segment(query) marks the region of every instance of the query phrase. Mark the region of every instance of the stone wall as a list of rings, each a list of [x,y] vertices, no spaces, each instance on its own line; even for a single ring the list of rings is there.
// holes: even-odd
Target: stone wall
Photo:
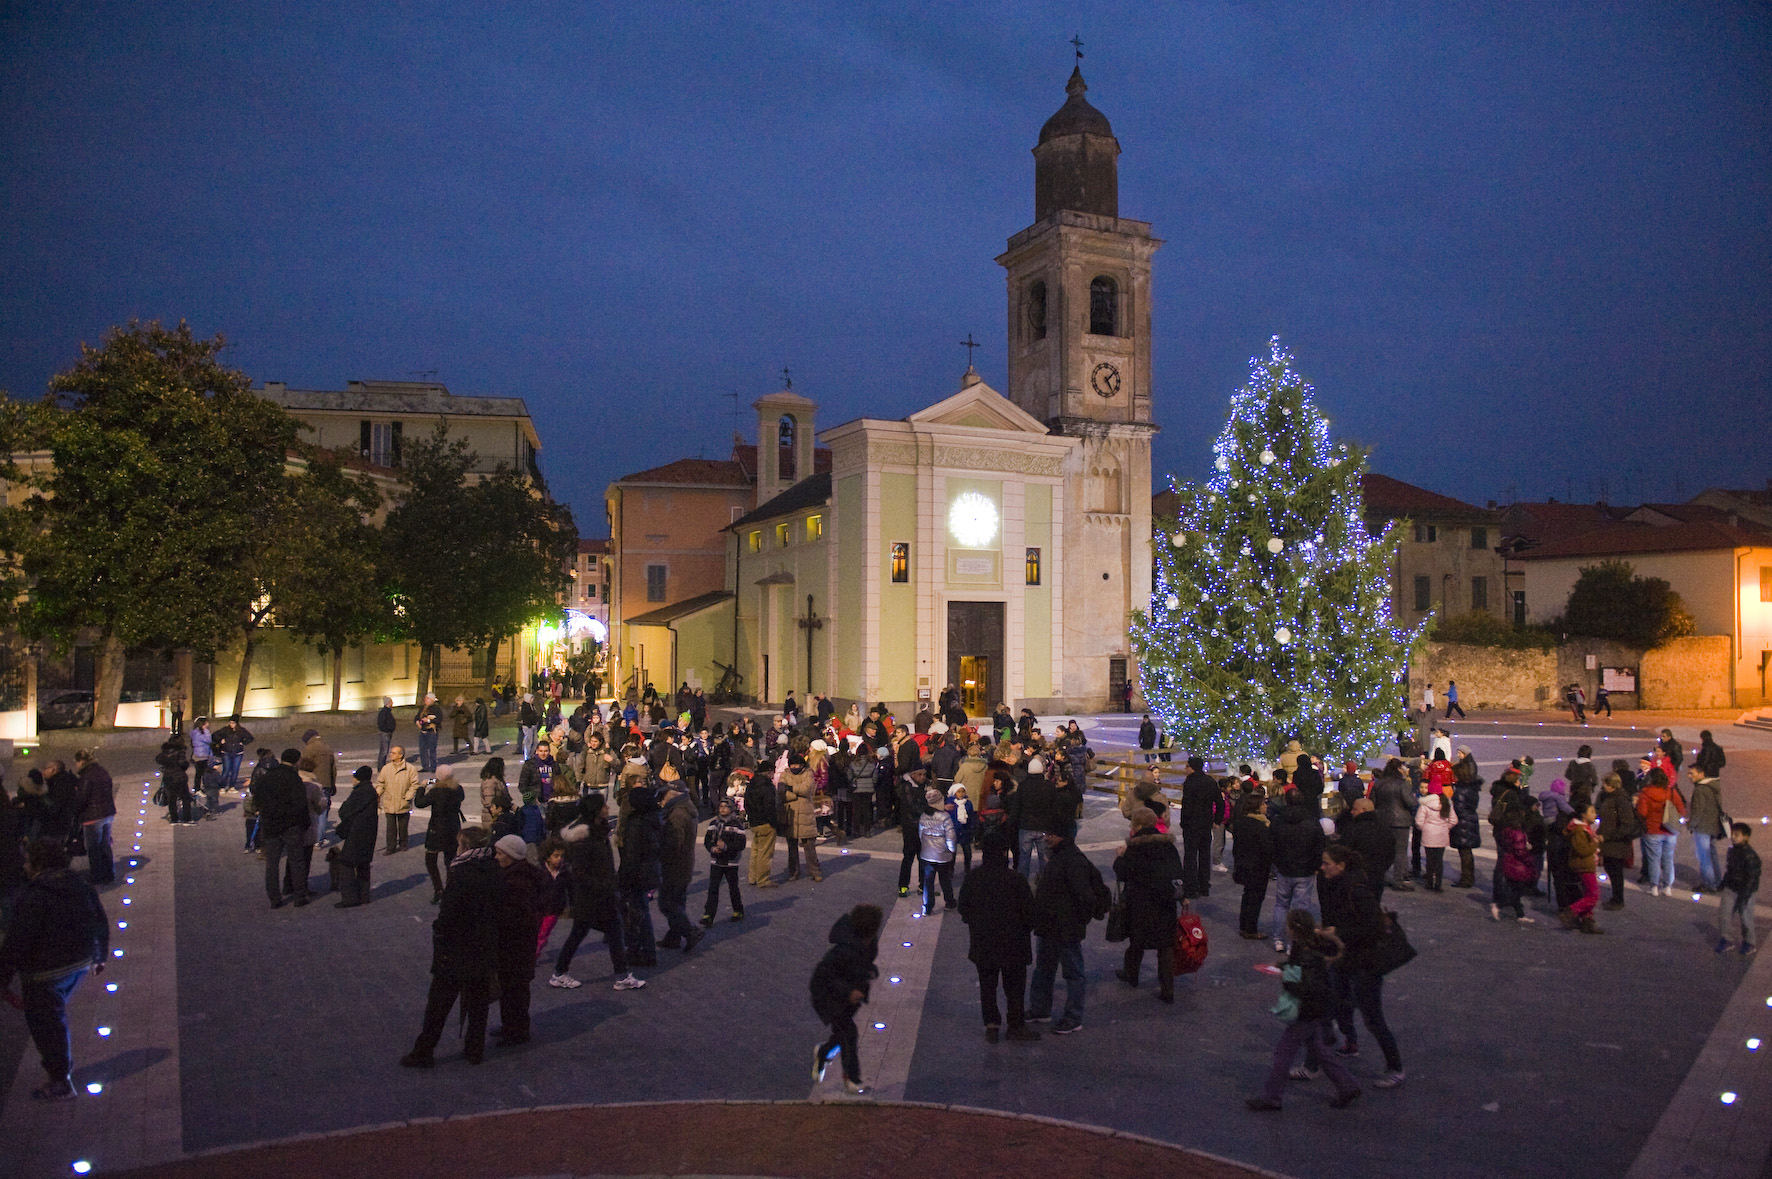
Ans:
[[[1644,654],[1641,665],[1640,684],[1643,707],[1651,709],[1702,709],[1731,707],[1729,675],[1732,643],[1728,635],[1709,635],[1675,639]]]
[[[1442,703],[1447,680],[1457,680],[1461,706],[1466,709],[1541,709],[1558,707],[1562,686],[1574,682],[1584,686],[1590,705],[1595,699],[1603,667],[1638,667],[1638,693],[1613,693],[1612,704],[1616,710],[1730,708],[1729,668],[1731,641],[1727,635],[1680,638],[1650,650],[1608,640],[1576,638],[1551,651],[1508,649],[1428,641],[1410,664],[1409,702],[1416,707],[1430,679]]]
[[[1558,651],[1520,650],[1428,641],[1410,665],[1410,707],[1418,706],[1426,685],[1431,681],[1442,704],[1447,680],[1457,680],[1461,705],[1465,709],[1536,709],[1550,706],[1558,665]]]

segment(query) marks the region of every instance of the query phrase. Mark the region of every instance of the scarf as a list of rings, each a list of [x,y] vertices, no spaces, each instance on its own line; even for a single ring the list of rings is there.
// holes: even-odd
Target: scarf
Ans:
[[[453,871],[476,860],[487,859],[493,857],[493,849],[489,847],[481,847],[479,848],[472,848],[459,854],[450,861],[450,869]]]

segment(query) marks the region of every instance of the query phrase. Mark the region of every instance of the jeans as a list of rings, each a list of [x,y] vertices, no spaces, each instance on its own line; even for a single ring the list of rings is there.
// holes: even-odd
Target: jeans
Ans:
[[[830,1022],[831,1033],[821,1048],[822,1057],[827,1057],[834,1051],[840,1051],[843,1074],[848,1081],[860,1085],[858,1041],[858,1029],[853,1017],[858,1008],[852,1005],[846,1005],[843,1011]]]
[[[1523,917],[1525,913],[1523,902],[1523,884],[1508,879],[1501,869],[1498,861],[1492,877],[1492,903],[1503,910],[1513,908],[1516,917]]]
[[[570,968],[575,953],[592,928],[589,921],[574,919],[570,932],[556,960],[555,975],[565,975]],[[629,972],[629,963],[626,953],[622,923],[618,920],[610,923],[612,927],[603,934],[605,943],[610,955],[614,972],[618,977]]]
[[[413,1049],[413,1055],[422,1058],[431,1057],[445,1030],[448,1016],[459,996],[465,1020],[464,1055],[474,1061],[484,1055],[485,1034],[491,997],[490,977],[483,977],[460,982],[433,974],[431,979],[421,1030]]]
[[[658,910],[667,922],[667,940],[679,941],[696,931],[687,913],[686,906],[688,883],[666,882],[658,889]]]
[[[1292,908],[1304,908],[1320,921],[1320,911],[1316,897],[1316,876],[1292,877],[1281,874],[1276,876],[1276,887],[1273,911],[1273,936],[1278,940],[1290,942],[1286,929],[1286,917]]]
[[[633,960],[643,965],[656,964],[657,944],[647,887],[643,885],[622,885],[621,892],[624,920],[626,924],[624,942],[631,952]]]
[[[1448,719],[1452,714],[1456,713],[1460,719],[1467,719],[1464,711],[1461,707],[1456,699],[1448,699],[1446,706],[1445,715]]]
[[[67,1004],[77,986],[87,973],[87,967],[83,966],[48,980],[22,981],[22,999],[27,1028],[39,1053],[44,1070],[52,1082],[68,1082],[71,1075],[71,1040],[67,1020]]]
[[[1326,1039],[1328,1020],[1300,1020],[1287,1025],[1276,1045],[1269,1074],[1264,1084],[1263,1095],[1270,1102],[1279,1103],[1282,1099],[1290,1070],[1301,1049],[1305,1050],[1308,1064],[1322,1069],[1336,1087],[1338,1095],[1343,1096],[1359,1091],[1359,1085],[1345,1067],[1328,1049]]]
[[[83,824],[82,832],[87,853],[90,881],[95,885],[115,882],[114,862],[112,848],[112,831],[115,815]]]
[[[1035,936],[1035,960],[1028,1000],[1029,1016],[1036,1018],[1045,1018],[1051,1015],[1056,975],[1062,970],[1066,985],[1066,999],[1059,1021],[1081,1024],[1084,1012],[1086,991],[1086,977],[1081,941]]]
[[[418,751],[421,771],[428,774],[434,774],[438,765],[438,750],[439,734],[434,732],[420,732],[418,736]]]
[[[389,732],[378,732],[378,751],[376,765],[378,771],[385,765],[388,759],[393,741],[393,734]]]
[[[1357,1036],[1353,1015],[1356,1009],[1380,1047],[1388,1070],[1399,1073],[1403,1067],[1395,1037],[1388,1026],[1382,1007],[1383,976],[1373,971],[1332,968],[1329,975],[1336,991],[1338,1008],[1336,1021],[1349,1045],[1355,1044]]]
[[[1026,989],[1027,967],[1021,964],[997,966],[980,964],[976,966],[979,982],[981,1008],[984,1024],[988,1027],[998,1027],[1003,1023],[997,997],[999,984],[1005,998],[1008,1016],[1008,1026],[1013,1029],[1025,1026],[1024,994]]]
[[[263,848],[265,855],[265,885],[267,896],[274,907],[282,902],[281,876],[282,860],[285,855],[289,857],[291,870],[295,869],[302,850],[304,828],[292,827],[285,831],[266,833],[263,839]],[[294,881],[296,900],[307,900],[307,877],[305,871]]]
[[[222,759],[223,764],[222,775],[224,788],[233,789],[237,787],[240,767],[244,756],[243,751],[235,753],[224,753]]]
[[[282,890],[285,895],[292,894],[307,896],[309,892],[308,884],[315,845],[307,844],[304,837],[297,839],[295,845],[287,849],[288,853],[282,878]]]
[[[520,726],[519,730],[521,758],[526,761],[533,755],[537,734],[537,726]]]
[[[1224,850],[1226,838],[1226,827],[1221,824],[1213,824],[1211,840],[1211,854],[1212,864],[1216,867],[1222,867],[1224,860]]]
[[[1642,836],[1649,861],[1651,886],[1672,887],[1675,873],[1674,856],[1678,836],[1674,833],[1665,832]]]
[[[1701,887],[1707,889],[1716,889],[1719,885],[1721,877],[1721,865],[1717,854],[1716,841],[1711,837],[1700,835],[1694,835],[1694,845],[1698,866]]]
[[[951,909],[956,903],[952,887],[953,861],[935,862],[920,861],[922,903],[925,914],[933,912],[935,887],[939,883],[945,906]]]
[[[1036,881],[1044,868],[1048,858],[1048,851],[1044,841],[1045,832],[1024,830],[1018,835],[1021,853],[1018,869],[1024,878]]]
[[[1731,925],[1738,927],[1740,943],[1744,946],[1754,946],[1755,922],[1755,893],[1744,894],[1725,889],[1719,893],[1719,937],[1729,941]]]

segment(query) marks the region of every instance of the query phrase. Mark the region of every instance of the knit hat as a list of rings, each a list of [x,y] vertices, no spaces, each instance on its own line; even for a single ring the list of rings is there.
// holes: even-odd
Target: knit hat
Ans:
[[[826,753],[830,752],[830,747],[821,739],[814,739],[809,746],[810,750]]]
[[[527,851],[527,846],[524,840],[518,835],[508,834],[497,840],[494,845],[495,850],[517,860],[524,859]]]
[[[1554,794],[1567,795],[1567,783],[1565,779],[1557,778],[1552,781],[1549,786],[1549,792]]]
[[[1036,755],[1029,760],[1027,767],[1028,774],[1040,774],[1044,773],[1045,767],[1045,761],[1041,756]]]
[[[939,808],[944,804],[945,800],[944,796],[939,789],[931,787],[925,791],[925,798],[926,802],[929,806]]]

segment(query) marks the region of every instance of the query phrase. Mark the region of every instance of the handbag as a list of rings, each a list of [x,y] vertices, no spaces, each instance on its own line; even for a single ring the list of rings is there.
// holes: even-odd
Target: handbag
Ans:
[[[1123,886],[1117,886],[1114,900],[1109,910],[1106,920],[1105,940],[1110,943],[1126,942],[1129,938],[1129,921],[1123,897]]]
[[[1383,932],[1371,951],[1369,964],[1372,970],[1381,975],[1387,974],[1413,960],[1418,953],[1409,941],[1395,911],[1384,911]]]
[[[168,805],[168,793],[166,785],[161,785],[155,793],[152,799],[152,805],[156,807],[163,807]]]
[[[1209,948],[1207,933],[1201,919],[1184,903],[1178,916],[1175,930],[1174,969],[1177,975],[1194,973],[1201,969],[1207,959]]]

